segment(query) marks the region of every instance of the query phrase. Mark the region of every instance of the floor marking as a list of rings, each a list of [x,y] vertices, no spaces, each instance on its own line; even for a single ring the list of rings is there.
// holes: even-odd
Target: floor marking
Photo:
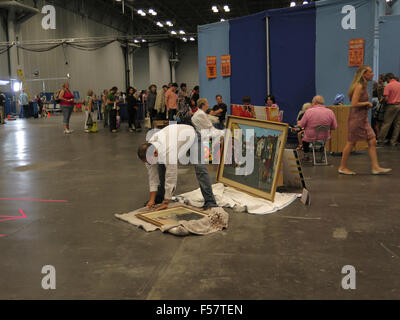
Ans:
[[[21,209],[19,209],[19,211],[21,215],[19,216],[10,216],[0,215],[0,218],[8,218],[6,219],[0,219],[0,221],[5,221],[12,220],[23,219],[27,218],[27,217],[23,210]]]
[[[18,201],[23,201],[40,202],[60,202],[65,203],[69,201],[65,200],[50,200],[34,199],[24,199],[8,198],[0,198],[0,200]]]
[[[0,218],[0,223],[1,221],[5,221],[16,220],[28,218],[22,209],[19,209],[20,216],[10,216],[0,215]],[[5,235],[0,235],[0,239],[2,237],[5,237]],[[1,219],[1,218],[5,218],[3,219]]]

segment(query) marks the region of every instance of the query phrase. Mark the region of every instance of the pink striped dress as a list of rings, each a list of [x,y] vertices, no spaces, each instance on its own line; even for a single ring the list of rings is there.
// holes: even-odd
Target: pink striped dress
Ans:
[[[363,141],[367,140],[368,141],[376,137],[376,136],[368,121],[368,107],[351,107],[350,114],[348,120],[348,141],[352,142]],[[367,102],[369,99],[369,95],[366,87],[364,89],[360,97],[359,102]]]

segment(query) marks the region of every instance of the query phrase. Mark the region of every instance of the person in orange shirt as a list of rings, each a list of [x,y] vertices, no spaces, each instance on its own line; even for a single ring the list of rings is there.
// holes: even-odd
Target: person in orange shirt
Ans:
[[[178,84],[177,83],[173,83],[171,87],[168,90],[165,95],[165,103],[167,108],[168,116],[168,120],[173,121],[174,121],[174,116],[175,116],[177,112],[178,96],[176,92],[178,88]]]

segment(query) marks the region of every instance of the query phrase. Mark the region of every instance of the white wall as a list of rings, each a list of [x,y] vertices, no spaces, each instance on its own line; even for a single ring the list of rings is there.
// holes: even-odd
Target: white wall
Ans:
[[[191,90],[194,86],[199,85],[199,79],[198,56],[198,49],[196,44],[186,43],[188,44],[181,44],[178,51],[179,53],[179,58],[180,62],[176,65],[175,69],[176,73],[176,80],[177,84],[186,83],[189,90]]]
[[[71,76],[70,85],[72,90],[80,91],[81,98],[85,96],[88,89],[92,89],[98,95],[103,89],[115,86],[124,90],[125,84],[125,64],[123,52],[119,43],[115,42],[104,48],[94,51],[83,51],[69,47],[59,47],[50,51],[38,53],[19,50],[20,62],[27,80],[32,79],[34,70],[39,70],[39,78],[54,78],[65,77],[68,72]],[[44,30],[41,26],[42,15],[38,14],[20,26],[19,38],[21,41],[59,39],[66,38],[101,37],[119,35],[118,31],[95,22],[87,18],[64,9],[56,7],[56,30]],[[42,82],[28,82],[28,88],[31,95],[35,95],[42,91]],[[63,80],[46,82],[46,91],[53,92],[59,88]]]
[[[155,46],[154,45],[149,48],[149,72],[150,84],[155,84],[159,90],[163,85],[168,85],[169,82],[171,82],[169,57],[170,59],[170,49],[168,43],[161,43]]]
[[[125,86],[125,69],[124,56],[120,44],[116,42],[100,50],[87,52],[68,47],[59,47],[47,52],[30,52],[19,49],[20,64],[27,80],[34,79],[34,70],[39,70],[39,78],[58,78],[65,77],[68,72],[71,76],[70,83],[72,90],[78,90],[83,98],[89,88],[97,94],[114,85],[123,90]],[[43,30],[41,24],[43,15],[39,14],[22,24],[19,29],[18,36],[21,41],[110,36],[121,35],[116,30],[88,19],[88,18],[56,6],[56,30]],[[147,89],[150,84],[154,83],[160,88],[171,81],[171,73],[169,61],[170,55],[170,42],[162,42],[155,44],[149,44],[150,48],[144,48],[136,49],[130,60],[131,65],[131,84],[138,89]],[[179,83],[186,82],[189,89],[198,84],[198,70],[197,47],[194,43],[180,43],[178,49],[180,62],[176,66],[175,80]],[[0,78],[8,78],[8,58],[6,53],[0,56]],[[43,85],[42,81],[28,82],[28,90],[32,96],[42,91]],[[57,91],[64,80],[45,81],[46,91],[51,92]],[[3,24],[0,28],[0,41],[7,41]],[[38,5],[39,9],[45,2],[40,0]]]
[[[133,82],[136,89],[147,89],[150,84],[156,84],[159,89],[165,84],[171,83],[171,74],[169,61],[170,55],[170,44],[163,42],[156,45],[150,44],[149,48],[145,48],[137,49],[133,56]],[[196,45],[191,43],[181,43],[178,48],[179,58],[180,62],[175,65],[175,80],[179,85],[185,82],[190,90],[199,83],[198,60],[198,50]]]
[[[136,49],[133,55],[133,68],[132,72],[133,76],[133,86],[138,90],[143,90],[148,88],[150,80],[149,65],[149,48],[140,48]]]

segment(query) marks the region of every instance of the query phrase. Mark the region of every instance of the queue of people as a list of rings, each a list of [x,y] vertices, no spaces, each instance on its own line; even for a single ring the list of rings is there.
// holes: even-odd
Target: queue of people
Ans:
[[[128,115],[128,130],[131,132],[140,132],[142,128],[139,118],[140,114],[140,107],[143,106],[146,118],[150,119],[151,127],[154,120],[165,120],[176,121],[180,123],[183,121],[190,122],[190,118],[197,109],[197,101],[199,98],[199,87],[195,86],[191,92],[188,92],[186,84],[182,83],[178,91],[178,83],[170,83],[169,85],[165,85],[157,92],[157,86],[153,84],[149,86],[148,90],[143,90],[139,93],[134,87],[129,87],[126,94],[119,92],[117,87],[113,87],[109,90],[104,90],[100,100],[101,106],[99,110],[101,114],[98,118],[103,119],[104,128],[108,128],[113,133],[117,133],[120,127],[121,112],[120,103],[126,103]],[[55,100],[60,104],[63,114],[64,134],[70,134],[74,131],[69,128],[70,118],[76,103],[73,95],[69,89],[69,83],[64,83],[61,90],[55,94]],[[96,99],[93,93],[90,89],[84,102],[85,117],[84,128],[84,132],[92,132],[89,127],[94,121],[94,115]],[[217,105],[221,107],[212,109],[211,114],[215,113],[219,120],[218,127],[222,127],[224,124],[227,107],[222,101],[222,97],[217,97]]]

